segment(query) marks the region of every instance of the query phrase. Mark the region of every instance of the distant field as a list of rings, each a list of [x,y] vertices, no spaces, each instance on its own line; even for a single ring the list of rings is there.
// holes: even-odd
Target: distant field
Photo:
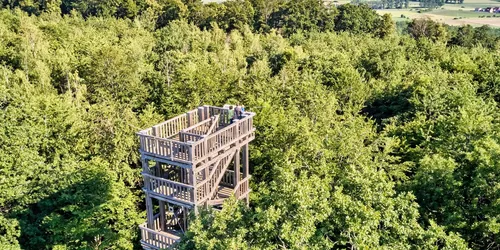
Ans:
[[[418,13],[418,10],[424,10],[419,7],[419,2],[410,2],[410,9],[404,9],[378,10],[376,11],[380,14],[390,13],[395,21],[400,21],[418,18],[427,18],[425,17],[451,25],[462,25],[469,24],[474,26],[489,25],[493,27],[500,27],[500,13],[473,12],[475,8],[495,7],[500,5],[500,1],[488,0],[464,0],[464,4],[446,4],[440,8],[427,12]],[[491,16],[489,17],[480,18],[480,16]],[[401,15],[403,15],[408,18],[402,18]]]
[[[376,11],[380,14],[390,13],[395,21],[401,21],[419,18],[428,18],[451,25],[456,25],[458,26],[468,24],[474,26],[489,25],[492,27],[496,27],[500,28],[500,13],[473,12],[475,8],[495,7],[500,5],[500,1],[490,0],[464,0],[464,4],[446,4],[440,8],[427,12],[418,13],[418,10],[424,10],[419,7],[419,2],[411,1],[408,9],[400,9],[378,10]],[[330,2],[341,4],[352,2],[349,0],[336,0],[338,1],[328,0]],[[225,0],[202,0],[206,3],[213,2],[222,2]],[[491,16],[489,17],[480,18],[480,16]],[[406,17],[402,19],[401,14]]]

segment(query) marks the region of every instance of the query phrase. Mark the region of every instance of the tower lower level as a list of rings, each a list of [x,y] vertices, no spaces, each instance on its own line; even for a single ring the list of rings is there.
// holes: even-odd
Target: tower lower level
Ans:
[[[255,137],[253,123],[254,112],[243,112],[240,117],[229,118],[230,110],[226,107],[202,106],[152,127],[138,132],[142,165],[142,174],[144,178],[144,191],[146,195],[147,222],[140,226],[141,234],[141,244],[144,249],[163,249],[168,248],[175,244],[189,227],[189,215],[192,211],[196,214],[199,207],[211,207],[220,208],[223,204],[224,200],[234,195],[237,199],[244,200],[248,205],[250,192],[249,183],[250,177],[249,170],[249,150],[248,145]]]

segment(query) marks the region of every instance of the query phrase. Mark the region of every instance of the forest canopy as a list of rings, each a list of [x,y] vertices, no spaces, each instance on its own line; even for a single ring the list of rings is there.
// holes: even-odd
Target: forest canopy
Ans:
[[[136,132],[203,104],[220,105],[239,102],[258,115],[254,118],[256,138],[250,145],[251,183],[252,192],[249,208],[233,200],[227,201],[222,212],[203,211],[194,221],[178,247],[186,249],[500,249],[500,42],[497,30],[486,27],[450,27],[425,19],[396,25],[388,15],[380,16],[366,5],[329,6],[318,0],[243,0],[204,4],[195,0],[54,0],[46,1],[9,0],[0,2],[0,124],[0,249],[140,249],[138,225],[145,221],[144,197]]]

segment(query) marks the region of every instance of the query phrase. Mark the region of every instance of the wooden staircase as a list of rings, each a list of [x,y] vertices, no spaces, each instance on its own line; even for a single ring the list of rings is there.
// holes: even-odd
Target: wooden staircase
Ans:
[[[209,166],[209,174],[207,178],[197,185],[198,194],[199,200],[198,198],[199,203],[203,203],[211,199],[218,190],[221,181],[232,160],[235,156],[235,154],[239,154],[239,149],[233,148],[223,153],[216,158],[217,160],[213,165]]]

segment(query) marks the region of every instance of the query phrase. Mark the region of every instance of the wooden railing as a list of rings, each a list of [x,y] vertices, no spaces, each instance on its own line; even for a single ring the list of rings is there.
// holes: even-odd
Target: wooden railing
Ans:
[[[225,120],[227,117],[227,110],[221,108],[209,106],[204,107],[209,110],[209,115],[219,115],[219,130],[213,133],[203,137],[194,133],[184,133],[183,138],[178,138],[182,141],[167,138],[175,135],[187,128],[188,120],[198,119],[195,110],[187,113],[145,130],[138,133],[140,140],[141,149],[144,153],[148,153],[157,157],[166,158],[176,161],[190,163],[199,161],[204,159],[212,153],[217,151],[236,141],[241,137],[253,133],[253,119],[254,113],[246,112],[244,117],[236,121],[232,124]]]
[[[146,173],[150,174],[150,175],[162,178],[181,183],[188,183],[188,180],[190,180],[190,170],[185,168],[175,166],[166,164],[162,164],[159,166],[155,166],[151,168],[149,172]]]
[[[201,140],[205,137],[204,136],[196,134],[185,132],[182,131],[179,133],[180,141],[185,142],[189,142],[189,141],[193,142]]]
[[[162,157],[167,157],[173,160],[188,162],[192,160],[192,143],[188,143],[176,141],[175,140],[165,139],[154,136],[142,134],[139,134],[140,138],[141,148],[142,151]]]
[[[153,228],[156,230],[161,230],[162,228],[160,214],[159,212],[158,214],[154,215],[153,220]]]
[[[219,115],[215,115],[217,116],[212,117],[194,125],[188,128],[184,129],[179,132],[179,137],[181,142],[186,142],[191,141],[193,142],[201,140],[206,136],[209,134],[214,132],[215,131],[213,130],[218,128],[218,123]]]
[[[208,108],[209,112],[212,116],[219,115],[219,127],[224,127],[228,125],[230,125],[231,122],[229,118],[229,110],[227,109],[222,108],[213,106],[205,106]]]
[[[162,138],[168,138],[178,133],[182,130],[194,124],[198,123],[198,114],[196,109],[188,112],[184,114],[180,115],[147,129],[141,131],[140,133],[154,136]]]
[[[226,173],[225,171],[224,176],[221,181],[220,184],[228,187],[234,188],[235,186],[235,174],[234,170],[226,170]],[[240,179],[243,179],[243,173],[240,173]]]
[[[233,187],[234,187],[234,182],[235,184],[234,177],[234,171],[232,170],[227,170],[224,174],[224,175],[221,181],[221,184],[226,186]]]
[[[181,131],[183,132],[198,135],[206,135],[212,124],[212,119],[210,118],[194,125],[183,130]]]
[[[193,146],[194,151],[193,155],[196,160],[200,160],[214,152],[219,150],[234,142],[242,136],[251,134],[254,130],[253,125],[253,119],[254,113],[247,113],[248,115],[242,119],[238,120],[234,123],[208,136],[204,140],[196,142]]]
[[[249,181],[251,177],[249,174],[249,176],[239,181],[238,184],[231,192],[235,197],[235,198],[240,199],[245,198],[251,190],[250,191],[249,182]],[[213,199],[208,201],[208,204],[211,205],[221,204],[224,202],[225,198],[220,198],[220,197],[217,199]],[[234,175],[235,174],[231,175],[234,176]]]
[[[207,133],[206,131],[206,135],[207,135],[214,133],[217,129],[218,131],[219,125],[219,123],[220,115],[215,115],[213,118],[211,126],[209,127]]]
[[[150,180],[146,184],[146,189],[159,195],[164,197],[175,198],[179,200],[192,203],[194,202],[192,194],[193,187],[189,185],[169,180],[157,177],[146,173],[141,173]]]
[[[235,193],[236,198],[240,198],[243,194],[244,195],[249,192],[250,188],[249,187],[249,181],[251,177],[250,175],[249,175],[238,183],[234,190],[234,195]]]
[[[172,227],[172,223],[168,224],[168,222],[172,222],[175,219],[173,214],[169,212],[165,213],[165,223],[163,226],[161,220],[160,213],[154,215],[153,220],[153,228],[158,231],[168,230],[175,229]]]
[[[148,246],[148,247],[152,247],[158,249],[166,249],[172,246],[177,243],[180,239],[180,237],[168,233],[155,230],[151,229],[148,228],[146,224],[143,224],[139,226],[141,233],[141,235],[142,243]]]

